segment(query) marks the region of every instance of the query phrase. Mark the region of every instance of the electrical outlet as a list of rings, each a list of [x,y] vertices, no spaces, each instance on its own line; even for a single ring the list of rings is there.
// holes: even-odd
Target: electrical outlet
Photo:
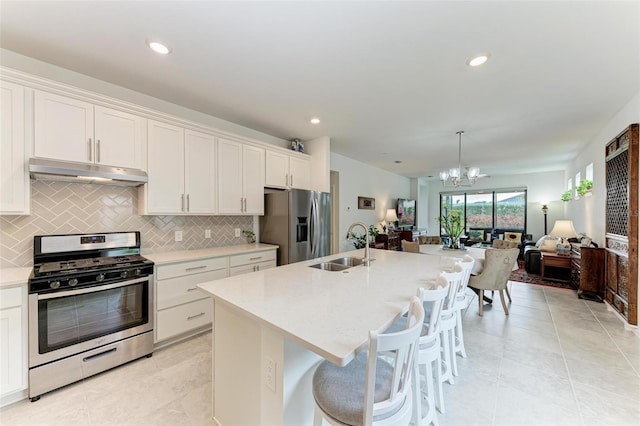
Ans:
[[[270,358],[266,358],[265,369],[265,382],[266,386],[274,392],[276,391],[276,383],[275,385],[276,377],[276,371],[277,365],[274,360]]]
[[[235,237],[239,237],[241,236],[241,232],[240,228],[235,228]]]
[[[183,232],[181,231],[175,231],[175,241],[177,242],[181,242],[183,239]]]
[[[211,231],[212,230],[209,229],[205,230],[205,238],[211,238]]]

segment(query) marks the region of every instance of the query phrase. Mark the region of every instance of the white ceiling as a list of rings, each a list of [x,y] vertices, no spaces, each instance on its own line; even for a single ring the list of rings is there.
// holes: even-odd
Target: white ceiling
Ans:
[[[457,164],[457,130],[465,130],[462,140],[462,164],[480,166],[483,173],[499,175],[561,168],[588,144],[611,118],[640,90],[640,1],[615,2],[550,1],[400,2],[200,2],[170,1],[44,2],[0,1],[0,47],[141,92],[284,139],[330,136],[332,151],[402,175],[421,178]],[[162,58],[145,47],[146,39],[163,40],[174,52]],[[477,52],[490,52],[491,58],[483,67],[469,68],[464,62]],[[309,118],[318,116],[323,123],[310,125]]]

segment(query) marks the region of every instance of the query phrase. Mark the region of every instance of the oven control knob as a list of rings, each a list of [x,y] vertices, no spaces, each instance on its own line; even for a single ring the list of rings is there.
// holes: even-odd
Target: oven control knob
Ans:
[[[103,274],[98,274],[95,279],[97,280],[95,281],[101,282],[105,279],[105,275]]]
[[[141,273],[141,269],[135,269],[134,274],[134,275],[139,276]]]
[[[78,284],[78,279],[76,278],[71,278],[68,282],[68,283],[70,286],[74,286]]]
[[[120,277],[122,278],[126,278],[128,275],[128,271],[123,271],[120,273]]]
[[[56,289],[60,287],[60,281],[51,281],[49,285],[51,289]]]

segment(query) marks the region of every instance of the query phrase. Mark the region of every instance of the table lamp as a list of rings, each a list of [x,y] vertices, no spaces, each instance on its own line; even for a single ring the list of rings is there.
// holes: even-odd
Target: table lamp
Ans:
[[[388,224],[389,230],[393,230],[395,227],[395,222],[399,220],[398,219],[395,209],[388,209],[386,215],[385,220]]]
[[[553,228],[550,233],[551,236],[556,237],[560,237],[561,241],[556,247],[557,253],[562,255],[565,254],[569,254],[571,247],[565,239],[575,237],[578,235],[574,228],[572,220],[556,220]]]

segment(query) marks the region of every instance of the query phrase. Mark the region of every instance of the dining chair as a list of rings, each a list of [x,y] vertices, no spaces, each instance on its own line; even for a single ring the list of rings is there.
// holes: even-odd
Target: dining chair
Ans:
[[[453,364],[455,361],[455,340],[454,331],[456,324],[456,311],[455,306],[456,296],[461,285],[464,272],[460,262],[456,262],[450,270],[440,273],[448,281],[448,290],[447,295],[444,301],[440,317],[440,334],[442,357],[441,367],[442,371],[440,379],[441,382],[447,382],[454,385]],[[444,414],[445,410],[444,405],[444,400],[442,395],[438,395],[438,400],[436,404],[440,412]]]
[[[443,303],[449,291],[448,279],[443,275],[439,275],[429,288],[418,288],[418,298],[422,301],[425,312],[425,320],[419,340],[419,350],[416,365],[416,376],[420,378],[418,385],[414,390],[414,404],[418,404],[420,408],[416,418],[422,418],[419,424],[426,425],[433,423],[437,426],[436,399],[441,400],[443,395],[441,376],[441,361],[440,320]],[[396,332],[405,328],[405,320],[401,318],[393,323],[385,332]],[[422,415],[422,406],[420,398],[423,393],[426,401],[426,412]]]
[[[519,252],[519,248],[512,248],[510,249],[487,249],[485,252],[485,261],[483,271],[478,275],[470,277],[468,286],[478,290],[479,306],[479,315],[483,317],[483,298],[485,290],[499,291],[502,304],[505,315],[510,315],[505,302],[504,294],[505,289],[511,303],[511,297],[508,292],[507,285],[513,266],[517,260]]]
[[[496,239],[494,239],[492,243],[492,248],[503,249],[517,248],[518,246],[518,242],[516,241],[511,241]]]
[[[468,306],[466,297],[466,293],[472,270],[474,266],[475,259],[469,255],[465,255],[461,261],[459,262],[463,270],[463,275],[461,284],[456,295],[454,307],[456,314],[456,324],[454,333],[455,341],[453,367],[453,372],[454,376],[458,376],[457,362],[455,356],[459,353],[463,358],[467,358],[466,350],[464,344],[464,339],[462,321],[463,310]]]
[[[402,251],[414,253],[420,253],[419,247],[419,243],[417,242],[410,242],[405,240],[401,240],[401,245]]]
[[[419,236],[418,239],[419,244],[441,244],[441,237],[439,236]]]
[[[369,331],[368,350],[363,351],[344,367],[340,367],[328,361],[323,361],[315,370],[312,382],[312,390],[315,403],[314,425],[320,426],[324,420],[333,425],[359,425],[406,424],[413,420],[420,418],[420,406],[416,403],[412,388],[419,389],[415,372],[415,364],[419,338],[423,327],[425,314],[423,306],[418,297],[413,296],[410,301],[404,329],[397,332],[379,333],[375,330]]]

